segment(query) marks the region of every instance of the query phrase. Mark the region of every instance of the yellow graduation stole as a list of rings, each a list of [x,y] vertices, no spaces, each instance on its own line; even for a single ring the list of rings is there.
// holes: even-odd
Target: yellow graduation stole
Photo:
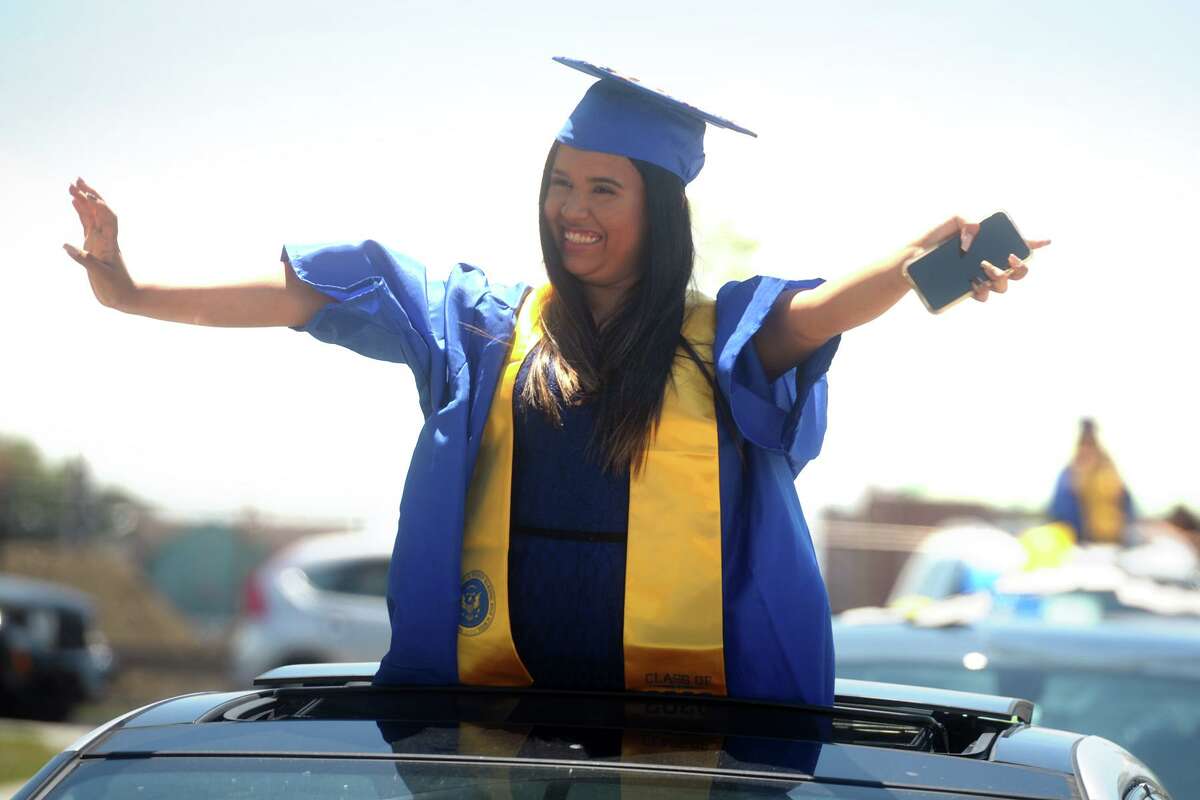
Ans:
[[[1093,539],[1100,542],[1118,543],[1126,520],[1123,503],[1124,495],[1124,484],[1111,460],[1105,458],[1097,464],[1082,470],[1075,470],[1075,480],[1084,523]]]
[[[630,476],[623,639],[626,689],[726,694],[724,663],[720,499],[717,422],[711,384],[697,365],[680,349],[666,391],[661,417],[641,470]],[[462,554],[462,590],[457,652],[459,678],[463,684],[525,686],[533,683],[514,646],[508,609],[508,570],[513,452],[513,393],[516,376],[529,350],[540,339],[540,311],[552,292],[549,285],[528,294],[519,309],[512,345],[491,403],[468,494]],[[682,332],[703,361],[711,364],[715,329],[715,304],[707,298],[689,306]]]

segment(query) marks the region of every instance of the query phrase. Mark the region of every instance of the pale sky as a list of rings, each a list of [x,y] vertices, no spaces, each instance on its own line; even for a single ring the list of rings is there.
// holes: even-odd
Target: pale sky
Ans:
[[[549,60],[560,53],[608,64],[759,132],[759,140],[710,130],[707,167],[688,192],[706,225],[726,224],[760,243],[753,271],[787,277],[834,277],[880,258],[955,212],[978,218],[1004,208],[1028,237],[1054,238],[1008,295],[932,317],[912,295],[882,319],[847,335],[830,373],[830,425],[824,451],[797,483],[810,520],[825,506],[853,504],[867,487],[918,488],[933,496],[1041,506],[1072,446],[1078,417],[1092,414],[1143,511],[1158,513],[1181,501],[1199,507],[1194,240],[1200,197],[1200,7],[1186,2],[660,3],[308,2],[106,3],[0,0],[0,264],[6,275],[0,318],[0,432],[29,438],[53,459],[82,454],[102,482],[119,484],[175,515],[225,513],[251,505],[276,514],[359,520],[390,537],[419,414],[409,372],[284,330],[217,330],[138,319],[100,307],[60,243],[82,240],[65,188],[79,174],[105,195],[120,215],[122,247],[135,280],[182,284],[244,279],[277,270],[281,243],[375,238],[426,263],[435,277],[459,260],[481,266],[496,283],[541,280],[535,199],[545,150],[590,80]]]

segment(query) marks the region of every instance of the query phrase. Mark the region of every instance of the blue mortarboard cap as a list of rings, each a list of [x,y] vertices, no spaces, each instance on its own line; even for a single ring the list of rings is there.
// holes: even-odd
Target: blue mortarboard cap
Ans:
[[[555,56],[555,61],[599,78],[588,90],[557,136],[557,140],[576,148],[625,156],[653,163],[677,175],[686,184],[696,177],[704,163],[703,137],[707,123],[757,137],[755,133],[732,122],[708,113],[605,67],[599,67],[583,61]]]

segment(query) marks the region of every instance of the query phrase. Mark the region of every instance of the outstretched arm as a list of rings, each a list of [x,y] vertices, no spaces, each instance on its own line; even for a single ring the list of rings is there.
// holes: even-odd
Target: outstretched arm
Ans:
[[[67,254],[86,269],[93,292],[103,305],[129,313],[170,321],[213,326],[302,326],[332,300],[297,278],[287,263],[281,272],[270,277],[245,283],[219,286],[169,287],[139,284],[133,281],[126,268],[117,240],[117,217],[101,196],[80,178],[68,188],[83,227],[84,240],[82,249],[64,243]]]
[[[969,247],[971,239],[978,233],[979,225],[956,215],[891,255],[853,274],[827,282],[814,289],[782,295],[753,341],[768,376],[775,377],[797,365],[833,337],[877,318],[897,303],[912,288],[904,274],[904,267],[955,235],[961,235],[964,248]],[[1009,280],[1019,280],[1029,272],[1025,262],[1013,255],[1004,270],[983,261],[983,268],[991,280],[977,286],[973,293],[974,299],[983,303],[991,292],[1005,293]],[[1050,240],[1027,240],[1031,251],[1046,246]]]

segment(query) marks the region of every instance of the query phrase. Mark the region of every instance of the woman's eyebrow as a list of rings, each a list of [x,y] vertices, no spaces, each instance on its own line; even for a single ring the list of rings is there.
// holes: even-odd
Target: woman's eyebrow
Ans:
[[[620,189],[624,189],[623,184],[615,178],[604,176],[598,177],[590,177],[586,180],[592,184],[601,184],[610,185]],[[559,177],[565,179],[570,180],[570,176],[564,171],[558,168],[553,168],[551,173],[553,177]]]
[[[591,177],[587,180],[593,184],[603,184],[615,186],[616,188],[623,189],[623,185],[616,179],[608,177]]]

